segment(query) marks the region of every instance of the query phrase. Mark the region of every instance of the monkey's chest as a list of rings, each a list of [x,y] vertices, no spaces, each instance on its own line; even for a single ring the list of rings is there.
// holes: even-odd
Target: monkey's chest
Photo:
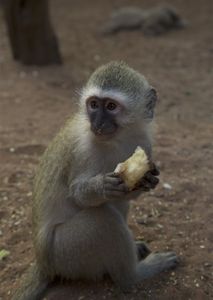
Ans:
[[[94,172],[93,173],[92,175],[93,175],[101,173],[106,173],[113,172],[119,163],[127,159],[132,154],[133,150],[132,149],[128,151],[113,151],[103,152],[102,154],[98,154],[94,155],[93,159],[89,162],[87,161],[85,165],[85,170]]]

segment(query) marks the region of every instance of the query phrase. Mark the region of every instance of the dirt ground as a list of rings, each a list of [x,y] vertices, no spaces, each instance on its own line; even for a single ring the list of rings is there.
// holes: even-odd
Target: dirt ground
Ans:
[[[76,91],[82,86],[89,75],[97,66],[113,59],[124,60],[144,74],[159,93],[159,101],[156,112],[156,130],[154,148],[154,157],[161,171],[161,182],[154,192],[149,193],[132,203],[129,221],[136,238],[145,239],[153,250],[174,249],[181,257],[180,266],[176,269],[143,283],[127,295],[121,294],[110,282],[98,283],[84,283],[78,282],[65,286],[59,286],[51,291],[48,299],[126,299],[130,300],[147,299],[185,299],[213,299],[212,277],[212,231],[213,223],[212,194],[213,162],[212,158],[213,142],[213,20],[213,7],[212,0],[171,0],[169,4],[174,4],[189,24],[186,29],[172,32],[159,37],[145,37],[139,32],[124,32],[111,37],[102,37],[97,34],[98,29],[112,9],[124,5],[139,5],[146,8],[160,3],[156,0],[146,1],[135,0],[83,1],[54,0],[51,7],[53,20],[60,43],[65,65],[41,68],[35,67],[26,68],[12,61],[2,15],[0,10],[0,180],[0,249],[8,250],[10,254],[0,262],[0,300],[11,299],[11,294],[20,284],[22,276],[33,259],[31,228],[31,208],[33,176],[40,156],[49,142],[69,115],[75,110],[78,99]],[[165,183],[169,184],[171,189],[166,188]]]

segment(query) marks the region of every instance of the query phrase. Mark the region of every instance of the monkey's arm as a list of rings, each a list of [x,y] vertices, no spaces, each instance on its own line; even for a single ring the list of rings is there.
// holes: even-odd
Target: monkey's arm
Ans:
[[[69,197],[74,199],[77,205],[84,207],[92,207],[99,206],[105,202],[120,199],[125,196],[128,190],[120,177],[113,173],[109,173],[104,175],[100,174],[96,176],[89,178],[81,177],[81,176],[77,178],[72,181],[69,187]]]
[[[159,181],[160,180],[155,176],[159,175],[159,171],[155,168],[146,173],[146,174],[140,181],[136,189],[130,192],[129,192],[127,187],[122,180],[118,175],[113,173],[109,173],[104,175],[100,174],[91,178],[80,176],[72,181],[69,187],[69,197],[74,199],[75,203],[81,207],[92,207],[99,206],[107,201],[111,201],[120,199],[129,200],[136,198],[144,191],[148,191],[155,188]]]

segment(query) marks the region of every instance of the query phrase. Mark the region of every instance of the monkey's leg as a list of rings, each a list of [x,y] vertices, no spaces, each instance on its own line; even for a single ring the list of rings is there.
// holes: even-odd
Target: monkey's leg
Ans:
[[[105,274],[109,274],[114,282],[121,287],[122,290],[128,290],[135,283],[139,282],[144,279],[155,275],[160,272],[176,265],[177,258],[174,253],[161,253],[151,254],[143,261],[137,263],[136,248],[131,234],[123,218],[116,210],[111,207],[103,204],[102,206],[83,210],[79,213],[71,220],[59,225],[55,229],[55,237],[53,245],[53,263],[56,274],[64,278],[71,279],[93,279],[100,278]]]
[[[109,274],[116,283],[124,289],[129,288],[136,280],[136,266],[137,262],[136,249],[132,236],[122,216],[112,207],[105,205],[99,207],[86,209],[81,211],[72,219],[63,224],[59,225],[55,228],[55,236],[53,246],[53,263],[56,274],[64,278],[73,279],[93,279],[100,278],[105,274]]]
[[[135,241],[136,249],[137,256],[139,261],[146,258],[151,252],[151,251],[148,246],[147,246],[145,242],[141,241]],[[124,218],[124,219],[127,224],[127,219],[129,208],[129,201],[125,201],[123,200],[121,201],[113,201],[113,205],[119,212]]]

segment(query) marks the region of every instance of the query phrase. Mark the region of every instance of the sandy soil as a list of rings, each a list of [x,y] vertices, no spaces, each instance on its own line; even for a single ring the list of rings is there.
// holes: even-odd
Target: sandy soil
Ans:
[[[100,37],[96,32],[111,9],[123,5],[140,5],[146,8],[158,3],[159,1],[120,0],[112,1],[82,1],[54,0],[52,4],[52,13],[55,26],[60,42],[64,63],[62,67],[39,68],[35,67],[26,68],[12,61],[1,11],[0,12],[0,135],[0,248],[10,251],[9,255],[0,262],[0,300],[11,299],[12,291],[20,285],[21,277],[33,259],[31,228],[31,208],[33,176],[41,154],[49,142],[69,115],[76,109],[77,97],[76,91],[82,86],[90,73],[99,65],[113,59],[123,59],[143,73],[158,90],[160,97],[156,113],[157,128],[154,149],[154,157],[161,170],[161,182],[157,189],[132,204],[129,221],[135,237],[145,239],[153,250],[175,249],[181,258],[181,264],[177,269],[143,283],[130,294],[122,295],[110,282],[98,283],[73,283],[67,287],[59,286],[52,290],[48,299],[160,299],[198,299],[213,299],[212,280],[212,222],[213,218],[212,199],[212,188],[213,162],[212,158],[213,140],[212,136],[213,130],[213,38],[212,34],[213,22],[213,9],[212,0],[173,0],[169,2],[175,5],[190,25],[185,30],[172,32],[160,37],[146,38],[139,32],[124,32],[112,37]],[[171,184],[171,190],[164,187],[165,183]]]

